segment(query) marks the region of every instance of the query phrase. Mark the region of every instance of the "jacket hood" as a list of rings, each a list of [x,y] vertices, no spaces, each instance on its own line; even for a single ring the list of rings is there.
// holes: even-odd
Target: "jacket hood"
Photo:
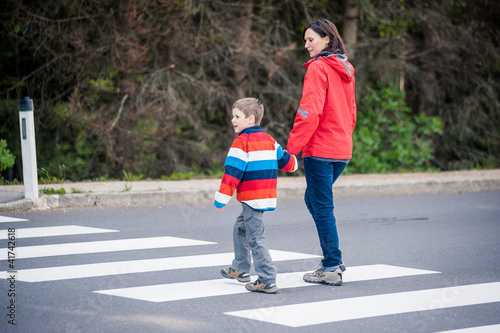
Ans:
[[[321,61],[327,64],[335,70],[345,81],[349,82],[353,80],[354,76],[354,69],[352,65],[348,61],[347,55],[342,53],[338,49],[334,51],[324,51],[317,55],[314,59],[310,59],[304,66],[309,67],[310,64],[315,61]]]

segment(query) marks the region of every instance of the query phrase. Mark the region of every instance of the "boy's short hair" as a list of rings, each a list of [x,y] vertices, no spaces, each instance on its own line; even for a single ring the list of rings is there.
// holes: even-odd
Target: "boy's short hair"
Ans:
[[[232,109],[237,108],[244,114],[246,118],[253,114],[255,118],[255,124],[260,125],[264,112],[264,107],[262,103],[258,99],[254,98],[244,98],[236,101],[233,105]]]

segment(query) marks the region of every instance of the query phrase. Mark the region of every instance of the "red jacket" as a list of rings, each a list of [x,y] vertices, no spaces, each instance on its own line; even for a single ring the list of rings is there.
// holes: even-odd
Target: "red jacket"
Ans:
[[[304,81],[302,97],[292,130],[289,136],[287,147],[289,153],[296,155],[302,150],[302,157],[311,156],[334,159],[350,159],[352,155],[352,135],[356,121],[355,84],[353,66],[347,61],[347,57],[340,53],[322,53],[317,57],[307,62],[304,66],[308,67]]]

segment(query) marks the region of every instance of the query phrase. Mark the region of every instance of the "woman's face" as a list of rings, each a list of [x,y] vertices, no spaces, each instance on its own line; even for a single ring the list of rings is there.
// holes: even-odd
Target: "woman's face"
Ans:
[[[321,37],[320,35],[310,28],[308,28],[305,33],[304,37],[305,43],[305,47],[309,52],[310,57],[313,58],[326,48],[329,42],[329,38],[328,35],[324,37]]]

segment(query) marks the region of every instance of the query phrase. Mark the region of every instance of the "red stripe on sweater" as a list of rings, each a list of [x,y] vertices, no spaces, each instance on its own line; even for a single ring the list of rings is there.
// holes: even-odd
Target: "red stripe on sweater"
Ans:
[[[224,175],[222,179],[221,184],[227,185],[231,187],[236,188],[240,182],[241,181],[231,175],[225,174]]]
[[[248,181],[242,182],[238,188],[238,191],[250,191],[263,189],[276,188],[277,186],[277,179],[261,179],[263,180],[258,180]]]
[[[248,142],[248,152],[259,151],[275,150],[275,146],[273,142],[267,141],[255,141],[251,142]]]
[[[242,135],[241,135],[236,138],[231,146],[231,148],[238,148],[244,151],[247,151],[247,136],[249,135],[244,134]]]
[[[237,200],[240,201],[244,201],[260,199],[276,198],[277,196],[277,190],[275,189],[262,189],[260,190],[255,190],[251,191],[239,192],[237,194]]]
[[[221,193],[226,195],[231,196],[233,195],[236,188],[230,186],[225,184],[221,184],[219,191]]]
[[[288,162],[282,169],[284,171],[292,172],[295,166],[295,158],[292,156],[290,156],[290,158]]]

